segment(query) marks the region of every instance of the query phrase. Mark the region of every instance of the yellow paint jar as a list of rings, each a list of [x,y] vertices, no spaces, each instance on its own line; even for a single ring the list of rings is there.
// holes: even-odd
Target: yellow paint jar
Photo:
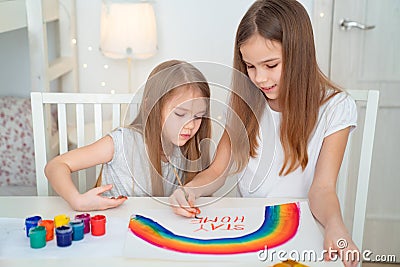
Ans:
[[[69,225],[68,224],[70,220],[70,218],[64,214],[61,214],[54,217],[54,222],[55,228],[60,227],[65,225]]]

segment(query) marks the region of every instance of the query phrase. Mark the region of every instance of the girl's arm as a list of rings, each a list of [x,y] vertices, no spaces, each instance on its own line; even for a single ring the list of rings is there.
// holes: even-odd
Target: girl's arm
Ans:
[[[71,173],[80,170],[85,169],[100,164],[107,163],[113,158],[114,150],[114,146],[112,138],[110,136],[106,136],[90,145],[79,148],[58,156],[48,162],[45,168],[45,173],[54,190],[69,203],[74,210],[84,211],[99,210],[115,207],[122,204],[126,199],[112,199],[100,196],[102,193],[112,188],[112,185],[108,185],[92,189],[81,195],[73,183],[71,177]]]
[[[170,202],[175,213],[187,217],[193,217],[196,210],[189,207],[193,207],[195,198],[202,196],[206,196],[210,195],[219,189],[223,185],[224,185],[229,168],[231,153],[230,139],[226,131],[224,131],[217,148],[214,160],[208,168],[195,176],[192,181],[191,181],[185,185],[185,190],[188,194],[188,199],[185,199],[185,195],[181,189],[177,189],[170,197]]]
[[[358,250],[345,227],[341,214],[340,206],[336,192],[336,184],[339,171],[342,161],[348,138],[350,128],[349,127],[325,137],[316,166],[315,175],[309,193],[309,199],[311,211],[316,218],[325,228],[324,247],[325,250],[333,249],[339,251],[342,249],[337,245],[339,239],[345,239],[348,245],[343,251],[352,250]],[[357,262],[350,259],[342,259],[346,266],[356,266]],[[325,254],[325,259],[329,260],[329,254]],[[346,253],[341,254],[346,255]]]

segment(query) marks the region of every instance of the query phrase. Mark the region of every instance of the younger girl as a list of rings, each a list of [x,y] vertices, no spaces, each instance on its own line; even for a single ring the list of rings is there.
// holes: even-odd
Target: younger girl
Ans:
[[[151,73],[146,83],[138,115],[129,126],[117,129],[93,144],[70,151],[53,159],[46,165],[45,173],[55,191],[67,201],[73,209],[83,211],[107,209],[121,205],[126,198],[117,198],[109,196],[167,196],[171,194],[178,183],[176,179],[175,172],[187,183],[195,174],[209,164],[208,147],[202,148],[202,156],[200,157],[199,141],[210,137],[209,102],[210,90],[205,78],[199,70],[192,65],[182,61],[172,60],[158,65]],[[70,173],[103,163],[102,180],[102,186],[90,190],[82,194],[78,192],[71,179]]]
[[[336,182],[350,130],[356,126],[357,113],[354,101],[324,76],[317,66],[312,27],[307,13],[303,6],[295,0],[258,0],[251,6],[240,22],[236,35],[234,55],[234,68],[241,74],[249,77],[252,83],[248,85],[235,72],[233,76],[233,89],[230,100],[230,105],[234,112],[228,119],[226,131],[220,141],[214,161],[208,169],[198,175],[185,186],[189,196],[189,204],[193,203],[195,197],[212,194],[224,183],[224,179],[232,163],[241,178],[238,182],[239,192],[245,197],[268,197],[309,198],[310,207],[313,214],[325,228],[324,249],[340,249],[337,244],[338,240],[344,238],[348,243],[346,250],[357,249],[344,225],[336,192]],[[177,214],[194,217],[188,203],[180,190],[176,190],[171,197],[171,203],[176,204],[174,210]],[[343,259],[347,266],[356,265],[352,260]],[[245,144],[244,139],[248,141],[249,149],[237,144]],[[240,131],[240,124],[245,126],[245,131]]]

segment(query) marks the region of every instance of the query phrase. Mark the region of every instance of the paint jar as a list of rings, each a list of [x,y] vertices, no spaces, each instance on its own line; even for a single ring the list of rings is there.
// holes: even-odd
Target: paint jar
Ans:
[[[29,234],[30,228],[33,228],[39,225],[37,224],[42,220],[41,216],[33,216],[31,217],[27,217],[25,220],[25,222],[26,236],[29,237]]]
[[[106,223],[106,217],[103,215],[96,215],[92,217],[91,218],[91,231],[93,236],[100,236],[105,234],[106,228],[105,229]]]
[[[72,227],[68,226],[69,225],[65,225],[63,226],[57,227],[55,231],[56,233],[57,246],[62,247],[66,247],[71,245],[72,243]]]
[[[43,226],[45,227],[46,231],[46,241],[49,241],[54,239],[54,224],[53,220],[41,220],[38,225]]]
[[[43,248],[46,244],[46,228],[43,226],[36,226],[29,229],[30,247],[32,248]]]
[[[90,214],[86,213],[82,214],[79,214],[75,216],[75,219],[78,219],[83,220],[84,226],[84,234],[86,234],[90,232],[90,216],[91,218]]]
[[[75,241],[82,240],[84,237],[84,224],[83,220],[71,220],[69,224],[72,228],[72,240]]]
[[[68,225],[68,224],[70,220],[70,218],[64,214],[61,214],[54,217],[54,224],[56,228],[66,225]]]

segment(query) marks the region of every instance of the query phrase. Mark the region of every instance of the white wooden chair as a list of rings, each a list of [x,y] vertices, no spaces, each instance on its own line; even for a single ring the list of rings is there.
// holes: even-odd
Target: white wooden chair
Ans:
[[[47,196],[51,191],[44,173],[44,169],[47,162],[56,155],[64,153],[73,148],[83,146],[98,140],[113,129],[117,127],[130,122],[129,119],[133,119],[137,112],[141,99],[141,95],[125,94],[95,94],[73,93],[48,93],[32,92],[31,97],[33,124],[36,175],[37,185],[37,196]],[[88,189],[87,184],[86,170],[78,171],[77,185],[80,192],[84,192]],[[50,109],[53,105],[57,111],[57,119],[52,118]],[[97,177],[101,166],[96,166],[96,177]],[[126,113],[127,119],[123,118]],[[129,108],[129,112],[125,111]]]
[[[349,90],[347,91],[356,102],[358,107],[358,125],[354,132],[350,136],[339,175],[337,186],[337,192],[346,224],[350,228],[352,225],[352,238],[360,250],[362,251],[364,228],[366,213],[368,191],[374,139],[379,97],[379,91],[375,90]],[[365,113],[363,111],[365,106]]]

